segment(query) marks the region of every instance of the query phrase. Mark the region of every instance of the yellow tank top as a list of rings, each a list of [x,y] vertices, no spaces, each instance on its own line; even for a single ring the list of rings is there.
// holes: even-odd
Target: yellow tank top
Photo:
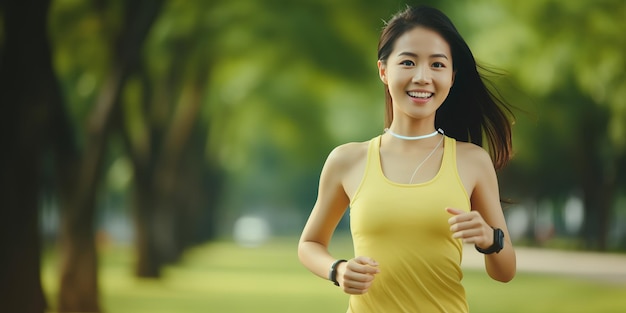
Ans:
[[[350,204],[350,223],[354,246],[355,256],[369,256],[378,262],[380,271],[366,295],[350,295],[348,313],[399,313],[468,312],[468,306],[461,281],[463,276],[461,269],[462,249],[461,241],[453,238],[447,221],[452,216],[444,210],[449,207],[470,211],[470,200],[458,174],[456,163],[456,140],[445,136],[442,164],[436,176],[428,182],[416,184],[403,184],[392,182],[384,176],[381,166],[379,149],[381,136],[370,140],[366,167],[363,179]]]

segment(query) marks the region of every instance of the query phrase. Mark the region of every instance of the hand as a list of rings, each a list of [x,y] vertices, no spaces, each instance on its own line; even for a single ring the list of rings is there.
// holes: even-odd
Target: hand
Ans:
[[[467,212],[451,208],[446,208],[447,212],[453,215],[448,221],[450,225],[450,229],[453,233],[453,238],[462,239],[464,243],[472,243],[481,248],[486,249],[492,245],[494,240],[493,236],[494,232],[492,228],[488,225],[478,211],[473,211]]]
[[[348,294],[353,294],[357,295],[366,293],[374,280],[376,274],[380,272],[378,268],[378,263],[369,257],[361,256],[351,259],[347,262],[341,263],[338,267],[338,273],[337,278],[340,285],[344,292]]]

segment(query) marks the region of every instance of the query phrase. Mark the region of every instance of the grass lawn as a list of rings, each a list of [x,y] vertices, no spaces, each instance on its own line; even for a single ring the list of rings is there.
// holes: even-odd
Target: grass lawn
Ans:
[[[107,248],[101,252],[100,271],[101,303],[106,313],[194,313],[218,312],[222,313],[257,312],[281,312],[316,313],[345,312],[348,297],[330,283],[311,274],[298,262],[296,252],[297,239],[277,239],[258,248],[243,248],[226,241],[209,243],[188,251],[181,262],[165,269],[163,278],[159,280],[136,279],[132,274],[132,250],[124,247]],[[464,280],[471,312],[525,313],[590,312],[598,313],[626,312],[626,285],[605,284],[573,278],[520,273],[508,284],[494,282],[481,271],[466,271]],[[42,281],[49,302],[54,309],[58,285],[57,256],[52,252],[46,254],[42,271]],[[338,240],[331,249],[338,255],[351,255],[350,242]]]

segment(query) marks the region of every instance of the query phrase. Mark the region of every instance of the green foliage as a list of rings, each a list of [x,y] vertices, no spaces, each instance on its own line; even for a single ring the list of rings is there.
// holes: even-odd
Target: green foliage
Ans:
[[[178,109],[187,105],[184,89],[197,84],[201,89],[202,105],[199,129],[208,134],[204,148],[207,163],[214,161],[227,171],[228,180],[222,201],[224,209],[233,215],[263,207],[299,208],[303,213],[309,210],[315,197],[319,171],[326,156],[334,146],[345,142],[366,140],[380,133],[382,125],[383,91],[376,72],[376,47],[379,33],[386,19],[405,5],[397,1],[290,1],[286,0],[194,1],[168,0],[144,45],[138,76],[129,77],[123,95],[125,125],[133,145],[145,153],[156,147],[150,131],[165,131]],[[483,0],[460,3],[453,1],[426,1],[448,12],[481,63],[506,70],[509,81],[496,81],[509,101],[522,109],[514,133],[516,156],[510,170],[514,181],[502,193],[534,197],[561,198],[581,189],[583,179],[577,169],[590,158],[600,165],[598,172],[615,172],[626,153],[626,80],[624,73],[625,29],[623,0],[583,1],[557,1],[549,0],[515,1]],[[60,0],[53,2],[50,18],[50,32],[56,67],[78,141],[84,140],[84,124],[112,58],[115,34],[122,30],[123,0],[93,2]],[[580,135],[586,132],[596,138],[591,152],[584,149]],[[616,185],[625,186],[625,175],[615,175]],[[110,151],[112,160],[122,156],[122,152]]]
[[[53,62],[62,90],[69,118],[75,130],[76,142],[80,145],[84,144],[85,134],[79,130],[83,128],[96,96],[109,64],[111,39],[110,27],[93,8],[90,2],[65,0],[67,1],[54,1],[50,10],[49,34],[53,52]]]
[[[459,16],[470,45],[479,61],[504,69],[509,73],[507,82],[499,82],[502,91],[510,102],[519,108],[514,133],[515,158],[503,177],[503,193],[527,202],[558,201],[579,194],[585,202],[585,240],[616,246],[617,240],[607,244],[601,237],[607,237],[609,221],[615,218],[618,206],[617,199],[624,195],[626,164],[626,89],[625,62],[626,40],[623,34],[626,29],[625,4],[622,0],[578,1],[535,0],[531,1],[484,1],[468,3],[452,8],[455,13],[470,13]],[[617,225],[616,233],[624,233]]]
[[[377,102],[364,100],[371,99],[370,87],[376,82],[374,49],[369,54],[362,51],[368,37],[370,46],[375,47],[376,32],[358,31],[348,33],[348,29],[368,29],[366,20],[343,5],[324,1],[308,1],[295,3],[288,1],[241,1],[236,4],[224,3],[217,4],[211,15],[213,34],[210,40],[216,48],[213,55],[219,60],[212,68],[205,114],[209,127],[211,150],[229,172],[235,191],[227,202],[246,211],[253,202],[258,206],[298,206],[308,209],[312,203],[312,195],[316,187],[316,176],[326,155],[336,145],[347,140],[364,140],[367,136],[360,135],[372,121],[377,122]],[[356,119],[345,114],[352,112],[347,108],[356,108]],[[382,93],[377,97],[382,101]]]
[[[476,17],[471,23],[473,28],[468,40],[480,60],[494,64],[509,71],[528,98],[512,100],[516,104],[538,115],[541,123],[551,124],[547,133],[541,128],[542,137],[534,138],[523,134],[528,130],[522,130],[520,152],[545,154],[543,149],[532,149],[533,145],[527,141],[545,138],[572,146],[579,144],[580,139],[576,134],[576,128],[580,127],[581,120],[587,118],[590,110],[607,111],[607,127],[599,133],[611,140],[607,143],[614,148],[608,159],[626,154],[623,137],[626,132],[626,84],[624,51],[626,51],[626,40],[623,35],[626,25],[624,18],[625,2],[618,0],[590,1],[560,1],[538,0],[519,2],[492,1],[481,4],[466,4],[466,9],[473,13],[467,16]],[[518,125],[522,128],[536,125]]]

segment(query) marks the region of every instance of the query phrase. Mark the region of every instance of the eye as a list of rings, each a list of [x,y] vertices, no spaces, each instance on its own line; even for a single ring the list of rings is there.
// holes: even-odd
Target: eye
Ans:
[[[437,68],[444,68],[446,67],[444,63],[440,62],[434,62],[432,65],[432,67]]]
[[[405,60],[401,62],[400,61],[400,65],[407,66],[412,66],[416,64],[413,61],[409,60]]]

